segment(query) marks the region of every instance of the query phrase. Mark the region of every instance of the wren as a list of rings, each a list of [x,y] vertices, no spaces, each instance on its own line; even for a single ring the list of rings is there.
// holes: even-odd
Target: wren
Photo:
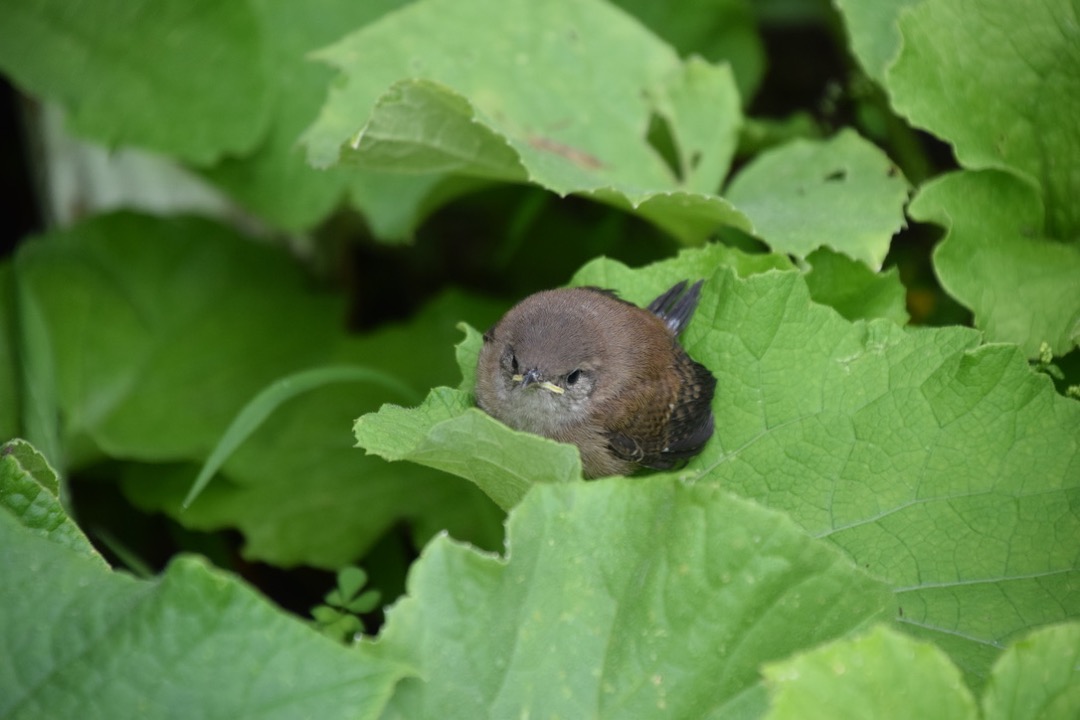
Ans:
[[[590,287],[547,290],[530,295],[513,307],[487,332],[478,358],[475,393],[479,408],[511,427],[578,446],[586,478],[630,474],[639,468],[670,469],[699,453],[714,431],[711,407],[716,381],[710,371],[687,354],[677,339],[699,303],[702,280],[689,287],[683,280],[643,308],[618,298],[614,292]]]

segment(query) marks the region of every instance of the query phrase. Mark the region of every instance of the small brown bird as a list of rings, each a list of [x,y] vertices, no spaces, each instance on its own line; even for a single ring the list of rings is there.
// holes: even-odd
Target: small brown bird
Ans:
[[[476,394],[478,407],[511,427],[578,446],[586,478],[630,473],[642,466],[666,470],[699,453],[714,430],[711,406],[716,380],[707,368],[691,359],[676,339],[693,315],[700,297],[701,280],[689,288],[684,280],[654,300],[646,310],[620,299],[611,291],[586,287],[541,291],[522,300],[485,334],[477,365]]]

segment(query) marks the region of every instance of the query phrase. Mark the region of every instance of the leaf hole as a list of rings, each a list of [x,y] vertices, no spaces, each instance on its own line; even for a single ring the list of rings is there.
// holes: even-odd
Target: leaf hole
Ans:
[[[650,120],[646,140],[666,164],[678,182],[683,182],[685,174],[678,158],[677,148],[670,125],[667,120],[653,111]]]

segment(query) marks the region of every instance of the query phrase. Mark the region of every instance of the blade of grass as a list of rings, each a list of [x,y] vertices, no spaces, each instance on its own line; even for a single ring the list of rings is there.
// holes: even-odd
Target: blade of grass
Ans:
[[[202,467],[183,503],[183,508],[189,507],[208,484],[211,478],[231,455],[265,420],[275,409],[288,400],[300,394],[331,384],[345,382],[369,382],[383,386],[414,403],[418,403],[420,399],[414,390],[392,376],[370,368],[355,366],[326,366],[297,372],[276,380],[252,398],[239,412],[224,433]]]
[[[113,555],[137,577],[144,579],[152,579],[155,575],[154,569],[126,545],[117,539],[114,535],[103,528],[95,528],[93,534]]]
[[[16,307],[16,336],[19,373],[22,434],[44,456],[60,478],[65,476],[64,448],[61,441],[59,404],[56,388],[54,354],[45,317],[38,301],[25,279],[16,273],[15,279]],[[58,494],[62,502],[67,503],[67,494],[62,482]]]

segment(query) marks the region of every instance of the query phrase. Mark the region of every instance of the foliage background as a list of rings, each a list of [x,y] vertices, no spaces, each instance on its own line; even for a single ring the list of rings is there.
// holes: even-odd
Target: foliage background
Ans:
[[[21,143],[5,156],[13,206],[0,276],[0,439],[15,438],[0,454],[1,717],[168,715],[180,706],[210,716],[497,716],[814,716],[1075,717],[1080,711],[1080,551],[1080,353],[1080,214],[1080,22],[1077,2],[694,0],[672,3],[535,0],[144,2],[32,0],[0,4],[0,61]],[[683,343],[718,376],[716,438],[680,472],[583,483],[574,449],[512,432],[471,407],[471,382],[480,333],[523,294],[566,283],[608,286],[641,304],[683,277],[706,278],[704,299]],[[184,502],[208,457],[214,475],[188,507]]]

